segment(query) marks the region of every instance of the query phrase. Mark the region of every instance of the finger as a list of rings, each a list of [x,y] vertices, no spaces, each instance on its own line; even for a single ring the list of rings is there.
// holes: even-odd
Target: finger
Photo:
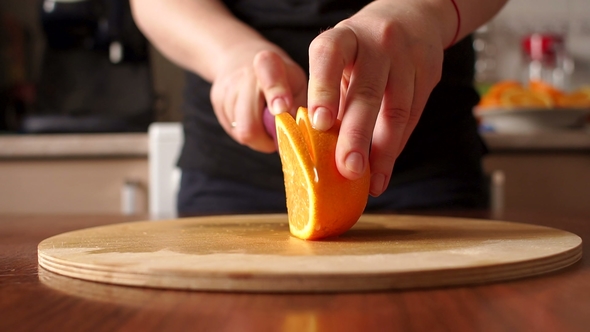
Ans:
[[[352,180],[359,178],[368,166],[368,155],[375,124],[381,105],[385,89],[387,84],[390,61],[385,55],[379,55],[366,52],[366,48],[359,47],[359,53],[351,74],[349,85],[346,94],[346,101],[343,108],[342,123],[336,149],[336,161],[338,169],[343,176]]]
[[[310,68],[310,75],[308,89],[308,111],[313,127],[319,130],[326,130],[332,127],[338,115],[340,97],[341,79],[346,68],[352,66],[356,59],[357,45],[357,41],[356,36],[353,31],[345,27],[336,27],[322,33],[312,41],[309,50]]]
[[[343,74],[341,81],[340,90],[340,97],[339,101],[340,109],[341,110],[345,104],[346,100],[346,97],[350,81],[350,73],[346,71]],[[339,110],[338,119],[343,119],[341,117],[343,114]]]
[[[385,189],[389,183],[395,162],[407,140],[406,134],[411,131],[406,130],[412,116],[412,107],[414,98],[415,84],[415,71],[412,64],[400,59],[399,61],[393,62],[401,65],[390,70],[382,104],[377,119],[374,130],[370,156],[371,174],[371,179],[370,194],[374,196],[380,195]]]
[[[246,76],[240,83],[240,88],[234,108],[234,117],[235,125],[232,129],[232,135],[237,142],[247,146],[257,151],[268,153],[276,150],[274,142],[266,132],[263,125],[262,118],[262,108],[263,99],[256,83],[256,77],[253,72],[249,72]]]
[[[292,104],[293,106],[289,112],[295,117],[298,106],[307,106],[307,85],[308,79],[306,73],[298,64],[294,63],[287,63],[286,68],[289,86],[291,89],[293,100]]]
[[[223,118],[218,119],[227,133],[231,134],[232,130],[235,125],[235,121],[234,108],[236,104],[238,95],[238,84],[226,84],[226,90],[223,96],[220,113],[223,114]]]
[[[284,60],[276,53],[266,50],[260,52],[255,56],[253,64],[255,73],[257,77],[259,86],[264,96],[270,111],[274,114],[278,114],[290,111],[293,107],[293,97],[288,82]]]
[[[230,109],[234,106],[236,95],[236,89],[234,89],[234,85],[229,85],[222,81],[213,83],[210,93],[210,98],[215,115],[217,118],[219,123],[226,132],[231,136],[231,123],[233,120],[233,113],[229,115]]]

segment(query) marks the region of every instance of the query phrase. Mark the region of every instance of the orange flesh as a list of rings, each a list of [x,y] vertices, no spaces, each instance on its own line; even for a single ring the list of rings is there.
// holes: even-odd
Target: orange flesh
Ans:
[[[306,109],[300,107],[296,120],[286,113],[276,116],[278,145],[284,173],[290,229],[292,234],[297,237],[308,240],[336,236],[344,232],[354,225],[364,210],[367,201],[370,182],[370,173],[368,169],[360,179],[352,181],[343,177],[337,169],[335,161],[335,148],[338,135],[339,123],[325,133],[313,129],[309,120]]]

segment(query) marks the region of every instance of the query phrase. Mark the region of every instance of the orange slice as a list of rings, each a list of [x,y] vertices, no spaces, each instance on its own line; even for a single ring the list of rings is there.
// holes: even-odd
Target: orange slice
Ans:
[[[557,100],[557,106],[565,108],[590,108],[590,86],[586,87],[583,87],[576,90],[571,93],[560,96]]]
[[[502,93],[501,97],[500,97],[502,105],[507,107],[530,108],[551,108],[553,104],[553,99],[549,94],[541,92],[529,90],[521,88],[514,88],[512,89],[508,89]]]
[[[514,81],[501,81],[491,86],[489,90],[482,96],[478,105],[480,107],[497,107],[502,106],[501,96],[506,90],[513,89],[523,89],[522,85],[518,82]]]
[[[296,237],[308,240],[313,240],[340,235],[352,227],[358,220],[365,208],[368,198],[370,179],[370,173],[369,168],[360,179],[350,180],[343,177],[337,169],[335,159],[335,151],[340,125],[338,121],[330,130],[323,132],[314,129],[311,125],[306,108],[299,108],[295,120],[288,112],[276,116],[277,141],[283,169],[286,192],[289,224],[291,234]]]
[[[519,82],[515,81],[502,81],[493,85],[488,91],[485,96],[489,98],[495,99],[499,99],[503,92],[509,89],[520,88],[522,88],[522,86]]]
[[[482,97],[481,97],[480,101],[478,104],[478,106],[483,108],[490,107],[496,107],[501,106],[501,101],[497,98],[492,97],[485,95]]]
[[[539,80],[533,80],[529,81],[529,87],[528,85],[529,90],[537,92],[548,95],[552,100],[552,102],[554,102],[563,95],[563,92],[549,84]]]

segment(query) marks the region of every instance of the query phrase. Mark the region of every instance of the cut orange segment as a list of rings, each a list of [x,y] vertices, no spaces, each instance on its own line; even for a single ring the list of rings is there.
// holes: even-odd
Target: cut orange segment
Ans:
[[[481,98],[478,107],[477,112],[502,108],[514,109],[539,108],[590,108],[590,86],[583,86],[572,92],[568,93],[555,87],[550,84],[540,80],[531,80],[526,87],[515,81],[504,81],[494,84]]]
[[[490,97],[486,95],[482,97],[481,97],[480,101],[478,105],[480,107],[495,107],[502,106],[500,101],[499,98]]]
[[[501,101],[503,106],[512,107],[525,107],[546,108],[550,108],[553,104],[553,100],[551,96],[545,93],[518,88],[511,88],[513,89],[508,89],[502,93],[501,97]]]
[[[489,89],[485,96],[488,98],[497,99],[499,99],[503,92],[509,89],[519,88],[523,88],[519,82],[515,81],[503,81],[495,84]]]
[[[531,80],[529,83],[529,90],[537,92],[548,95],[551,99],[552,97],[552,102],[554,102],[563,95],[563,92],[549,84],[539,80]]]
[[[330,130],[323,132],[312,128],[306,108],[299,108],[295,120],[289,113],[283,113],[276,116],[277,141],[283,169],[286,192],[289,224],[291,234],[296,237],[308,240],[315,240],[339,235],[350,229],[358,220],[365,209],[368,198],[370,182],[370,172],[368,168],[361,178],[353,181],[343,177],[337,169],[335,159],[335,151],[340,125],[339,120]]]
[[[482,96],[478,105],[478,106],[483,107],[499,107],[504,106],[502,102],[501,97],[504,92],[508,90],[523,89],[522,85],[518,82],[514,81],[503,81],[495,84],[488,90],[486,94]]]
[[[557,106],[565,108],[590,108],[590,87],[584,87],[576,90],[571,93],[560,96],[557,100]]]

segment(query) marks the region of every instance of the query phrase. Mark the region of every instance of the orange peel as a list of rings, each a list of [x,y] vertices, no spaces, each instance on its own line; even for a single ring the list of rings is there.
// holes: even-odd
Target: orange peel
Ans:
[[[295,119],[288,113],[283,113],[276,116],[277,143],[283,169],[286,193],[289,227],[292,235],[301,239],[314,240],[337,236],[349,230],[358,220],[365,209],[368,198],[370,182],[370,171],[368,167],[362,177],[356,180],[350,180],[342,176],[337,168],[335,158],[335,151],[340,125],[338,119],[332,128],[327,131],[319,131],[312,127],[306,108],[300,107]]]

